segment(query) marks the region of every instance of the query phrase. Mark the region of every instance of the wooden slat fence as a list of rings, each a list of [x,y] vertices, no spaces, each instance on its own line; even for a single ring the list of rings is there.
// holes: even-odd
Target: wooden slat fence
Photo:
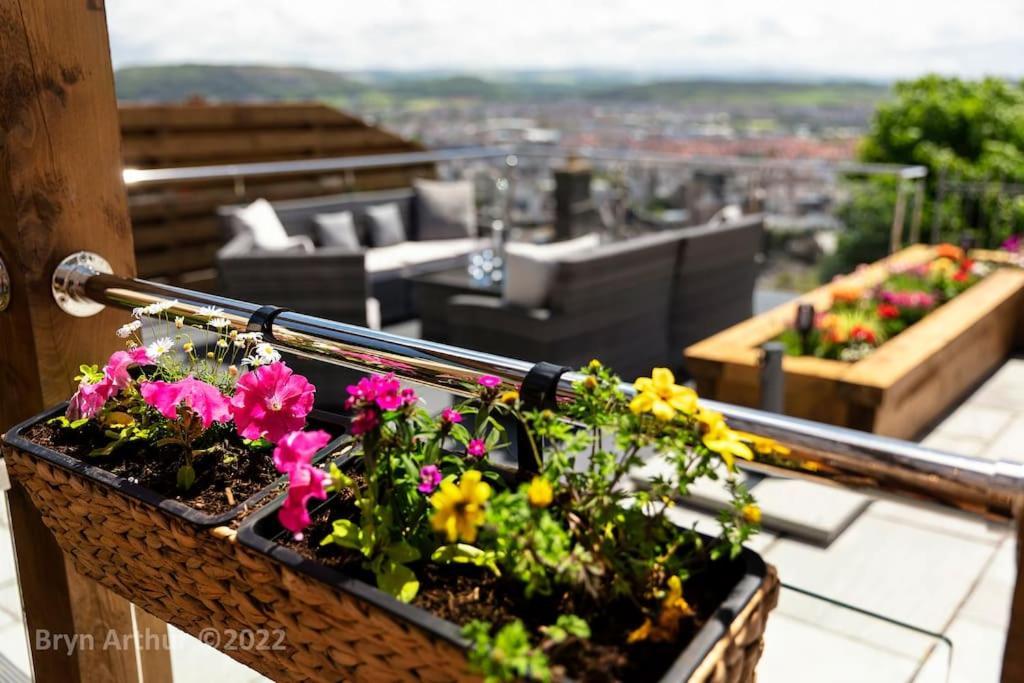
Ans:
[[[371,125],[351,115],[319,103],[204,104],[154,105],[121,104],[119,111],[122,135],[122,156],[125,168],[160,168],[369,155],[423,151],[423,146]],[[214,257],[225,238],[215,215],[217,206],[262,198],[277,200],[338,193],[406,187],[417,177],[432,177],[435,173],[432,163],[399,167],[252,178],[241,183],[225,180],[128,186],[129,206],[133,227],[139,276],[208,291],[216,288]]]

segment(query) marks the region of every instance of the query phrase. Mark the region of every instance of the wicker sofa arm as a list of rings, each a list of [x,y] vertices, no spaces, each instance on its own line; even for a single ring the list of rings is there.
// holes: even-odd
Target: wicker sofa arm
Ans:
[[[497,298],[473,295],[458,295],[450,300],[447,308],[449,332],[449,342],[455,345],[485,350],[489,352],[528,358],[545,355],[551,344],[573,334],[573,325],[570,319],[554,315],[549,309],[537,308],[526,309],[507,305]]]
[[[366,325],[368,289],[363,254],[334,248],[322,248],[310,253],[299,250],[277,251],[253,251],[250,244],[245,244],[246,237],[237,237],[218,252],[217,265],[221,291],[229,297],[286,307],[301,312],[343,322]]]

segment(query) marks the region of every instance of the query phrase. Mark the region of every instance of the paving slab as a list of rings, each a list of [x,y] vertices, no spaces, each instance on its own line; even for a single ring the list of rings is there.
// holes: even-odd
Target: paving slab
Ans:
[[[1024,358],[1014,358],[1009,360],[1002,366],[969,397],[968,402],[974,405],[1002,408],[1013,407],[1019,410],[1024,407]]]
[[[993,460],[1004,460],[1014,462],[1024,462],[1024,414],[1021,414],[1008,424],[990,443],[981,454],[985,458]]]
[[[998,545],[1011,534],[1011,527],[1003,523],[989,522],[972,515],[932,505],[905,503],[893,500],[874,500],[867,512],[869,516],[893,521],[936,533],[952,535],[969,540]]]
[[[16,581],[12,580],[0,585],[0,627],[4,627],[10,623],[21,623],[23,616],[19,587]]]
[[[1005,633],[1010,621],[1010,611],[1016,578],[1016,540],[1010,536],[1000,545],[996,554],[958,613],[958,618],[968,619],[972,622],[1000,629]]]
[[[936,648],[928,658],[914,679],[914,683],[1000,683],[1002,658],[1005,642],[1005,630],[977,623],[965,618],[956,618],[946,631],[946,636],[953,642],[951,661],[945,648]]]
[[[826,549],[784,538],[771,545],[764,554],[767,561],[775,564],[785,582],[933,632],[941,632],[951,620],[979,577],[997,552],[997,543],[950,535],[869,514],[863,515]],[[928,642],[910,631],[889,634],[876,628],[864,629],[862,617],[832,608],[824,603],[802,602],[797,605],[799,612],[783,610],[789,616],[848,637],[860,639],[882,649],[890,649],[920,661],[928,652]]]
[[[776,612],[768,621],[765,638],[765,648],[757,670],[758,683],[883,683],[907,681],[917,668],[917,660],[900,654],[885,651],[873,646],[821,628],[817,625]]]
[[[27,674],[31,671],[31,665],[28,640],[25,625],[21,621],[0,627],[0,653],[21,671]]]
[[[774,533],[783,533],[820,545],[829,543],[858,516],[870,502],[870,498],[857,493],[796,480],[758,476],[740,471],[737,476],[751,491],[761,507],[763,528]],[[685,505],[714,513],[729,505],[731,498],[722,480],[701,479],[693,484],[685,501]],[[672,482],[675,478],[674,468],[659,456],[652,456],[632,479],[639,487],[658,475]]]
[[[1014,410],[1006,405],[1002,407],[983,406],[967,402],[955,410],[952,414],[942,421],[934,431],[946,436],[973,439],[978,439],[988,442],[995,438],[1016,416]]]
[[[667,510],[666,515],[670,521],[679,526],[687,528],[693,528],[702,533],[716,537],[720,532],[720,524],[714,516],[682,505],[677,505]],[[758,553],[763,553],[765,549],[775,542],[778,537],[773,533],[766,531],[761,531],[748,541],[745,545]]]
[[[920,442],[923,446],[937,450],[972,457],[982,457],[982,452],[987,446],[990,441],[968,436],[957,436],[936,430],[932,432]]]

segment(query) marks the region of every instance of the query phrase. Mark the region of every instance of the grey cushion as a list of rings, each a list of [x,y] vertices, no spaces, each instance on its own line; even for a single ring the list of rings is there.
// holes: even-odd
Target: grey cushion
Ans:
[[[396,245],[406,241],[406,233],[399,207],[396,203],[390,203],[368,207],[365,214],[371,245],[375,247],[384,247]]]
[[[595,232],[575,239],[544,245],[536,245],[520,243],[508,243],[505,252],[505,282],[503,300],[510,305],[526,308],[544,307],[547,303],[558,265],[558,261],[561,257],[588,251],[600,245],[600,237]]]
[[[316,214],[313,218],[317,233],[319,244],[323,246],[339,247],[354,251],[360,250],[361,246],[356,228],[354,217],[352,211],[341,211],[332,213]]]
[[[418,179],[414,181],[418,230],[417,240],[428,240],[451,239],[473,237],[477,236],[477,228],[473,186],[471,181],[435,181]]]
[[[244,207],[235,208],[230,215],[232,228],[236,235],[250,235],[257,249],[268,251],[296,249],[296,245],[308,251],[312,250],[312,242],[306,238],[301,239],[291,236],[286,232],[273,207],[267,200],[261,198]]]

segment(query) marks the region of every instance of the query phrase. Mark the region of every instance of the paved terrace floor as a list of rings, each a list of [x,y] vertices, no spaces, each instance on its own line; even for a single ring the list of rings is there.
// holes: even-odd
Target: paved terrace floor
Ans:
[[[837,682],[946,682],[985,683],[998,679],[1015,573],[1014,542],[1008,527],[988,525],[969,517],[887,500],[873,500],[831,543],[823,547],[783,534],[762,533],[750,544],[778,569],[785,584],[918,628],[914,630],[789,589],[783,589],[779,606],[770,621],[758,679],[764,683]],[[924,439],[925,445],[981,458],[1024,461],[1024,357],[1009,360]],[[0,515],[0,654],[23,672],[29,671],[29,651],[21,612],[5,504]],[[266,679],[184,634],[171,629],[172,663],[175,681],[254,681]],[[830,495],[793,498],[796,510],[784,510],[788,497],[772,502],[776,513],[810,517],[827,513]],[[708,525],[712,518],[698,511],[679,508],[680,522]],[[942,634],[952,642],[952,651],[941,639],[920,631]],[[430,404],[445,397],[432,396]]]

